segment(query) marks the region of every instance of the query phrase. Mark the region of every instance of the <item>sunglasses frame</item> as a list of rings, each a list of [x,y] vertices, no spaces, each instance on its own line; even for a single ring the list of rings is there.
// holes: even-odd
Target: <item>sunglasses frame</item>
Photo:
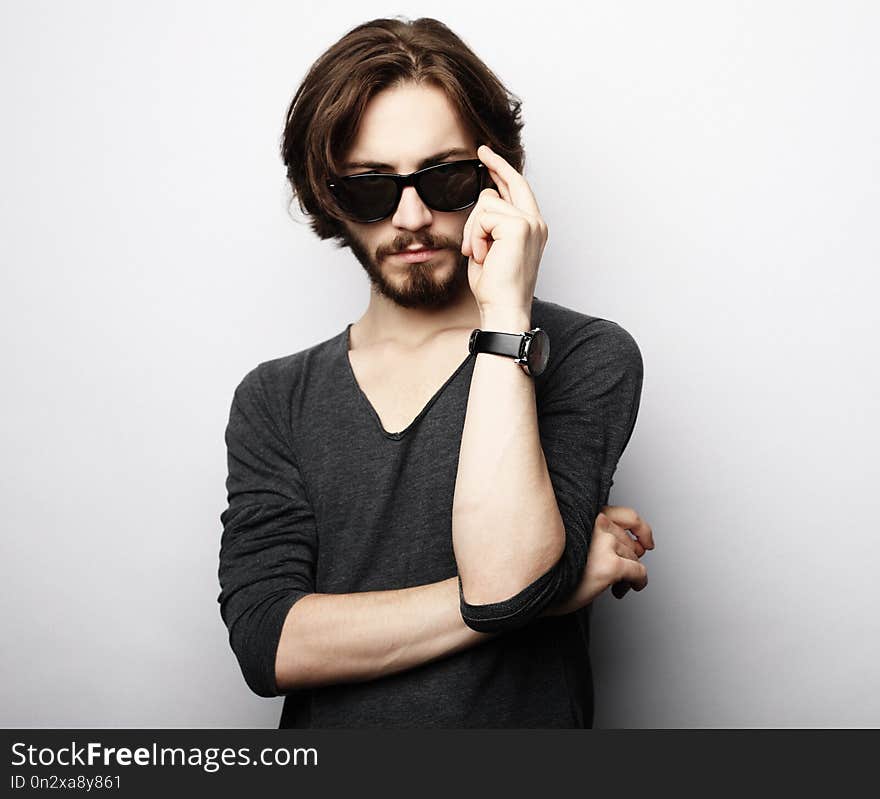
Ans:
[[[354,221],[365,224],[381,221],[393,215],[397,211],[404,187],[414,186],[423,203],[433,210],[444,212],[453,212],[463,210],[475,204],[478,198],[466,204],[454,209],[438,209],[433,207],[422,194],[419,183],[423,175],[441,167],[468,163],[474,166],[479,178],[480,192],[484,187],[484,177],[488,175],[486,166],[479,158],[439,163],[432,165],[405,175],[392,173],[376,172],[363,173],[355,175],[339,176],[327,180],[327,186],[334,195],[339,199],[336,189],[339,183],[355,181],[360,178],[371,177],[379,177],[388,178],[394,181],[396,186],[396,195],[390,212],[382,216],[368,219],[360,219],[356,218],[344,208],[346,214]]]

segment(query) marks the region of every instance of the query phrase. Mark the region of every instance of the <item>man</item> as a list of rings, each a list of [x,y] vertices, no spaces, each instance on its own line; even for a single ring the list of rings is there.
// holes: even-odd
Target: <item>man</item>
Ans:
[[[236,387],[226,434],[229,469],[220,556],[220,610],[245,679],[258,696],[286,695],[279,727],[591,727],[594,707],[588,649],[590,602],[612,585],[617,596],[648,583],[640,558],[653,544],[651,528],[631,509],[606,506],[614,470],[635,424],[642,382],[642,357],[632,337],[619,325],[533,296],[548,229],[523,174],[517,103],[511,107],[499,82],[460,39],[435,19],[414,21],[374,20],[352,30],[315,63],[291,103],[281,150],[292,184],[317,234],[349,247],[368,274],[372,290],[366,313],[336,336],[294,354],[260,363]]]

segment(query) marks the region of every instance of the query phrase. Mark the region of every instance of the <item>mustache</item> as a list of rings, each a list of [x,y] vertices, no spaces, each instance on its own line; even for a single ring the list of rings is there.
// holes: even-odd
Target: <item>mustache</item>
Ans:
[[[452,249],[456,247],[460,249],[461,245],[454,242],[435,242],[411,241],[400,244],[396,244],[394,248],[388,250],[386,254],[397,254],[412,249],[420,249],[439,250]]]

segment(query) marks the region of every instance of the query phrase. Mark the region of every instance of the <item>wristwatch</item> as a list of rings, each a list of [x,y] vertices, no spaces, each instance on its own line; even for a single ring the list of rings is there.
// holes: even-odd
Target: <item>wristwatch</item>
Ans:
[[[543,373],[549,360],[550,350],[549,336],[545,330],[538,327],[522,333],[509,333],[476,329],[472,331],[469,343],[470,354],[487,353],[510,357],[529,375],[535,378]]]

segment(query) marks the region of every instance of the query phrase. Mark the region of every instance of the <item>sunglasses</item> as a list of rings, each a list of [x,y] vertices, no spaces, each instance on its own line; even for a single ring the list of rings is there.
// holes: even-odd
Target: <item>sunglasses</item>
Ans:
[[[406,175],[387,173],[369,173],[338,177],[327,181],[327,185],[342,209],[356,222],[367,223],[380,221],[392,215],[397,209],[404,187],[413,186],[424,203],[433,210],[447,212],[462,210],[476,203],[482,190],[488,185],[493,186],[484,163],[478,158],[434,165]]]

